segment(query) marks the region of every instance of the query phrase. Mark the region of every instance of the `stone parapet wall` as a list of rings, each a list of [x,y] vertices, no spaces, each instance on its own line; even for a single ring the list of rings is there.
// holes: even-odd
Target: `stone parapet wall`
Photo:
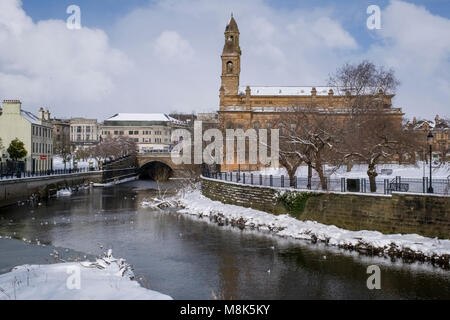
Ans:
[[[301,210],[289,213],[301,220],[312,220],[324,224],[333,225],[350,230],[375,230],[386,234],[399,233],[414,233],[429,237],[434,237],[450,239],[450,197],[424,194],[409,194],[395,193],[391,195],[380,195],[314,192],[298,190],[291,190],[287,192],[302,194],[308,193],[312,196],[305,197],[305,203]],[[285,191],[276,188],[245,185],[202,178],[202,193],[210,199],[260,210],[276,214],[288,213],[288,209],[280,202],[280,197]]]

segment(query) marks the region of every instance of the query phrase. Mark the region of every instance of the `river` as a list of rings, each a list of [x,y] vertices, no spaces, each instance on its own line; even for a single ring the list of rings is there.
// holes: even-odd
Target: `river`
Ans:
[[[230,227],[221,227],[207,220],[180,214],[172,210],[154,210],[140,207],[140,202],[158,194],[156,183],[149,181],[139,180],[113,187],[78,191],[70,197],[51,199],[40,205],[24,205],[0,209],[0,268],[0,273],[5,273],[18,264],[30,264],[51,263],[50,252],[55,248],[67,257],[81,257],[92,258],[111,248],[115,257],[125,258],[133,266],[136,277],[142,285],[169,295],[176,299],[437,299],[450,299],[450,272],[426,263],[415,263],[409,264],[387,258],[363,256],[357,253],[299,240],[288,240],[257,231],[243,231]],[[367,266],[376,264],[381,267],[381,290],[371,290],[367,289]],[[32,244],[19,240],[5,239],[5,235],[12,238],[32,240]],[[174,184],[166,184],[168,189]],[[39,246],[36,241],[47,246]]]

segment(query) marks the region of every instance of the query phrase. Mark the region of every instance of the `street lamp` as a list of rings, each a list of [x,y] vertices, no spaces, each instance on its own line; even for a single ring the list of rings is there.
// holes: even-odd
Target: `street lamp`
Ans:
[[[430,182],[428,190],[428,193],[434,193],[432,185],[432,149],[433,139],[434,137],[431,131],[430,131],[427,137],[427,142],[429,146],[430,160]]]

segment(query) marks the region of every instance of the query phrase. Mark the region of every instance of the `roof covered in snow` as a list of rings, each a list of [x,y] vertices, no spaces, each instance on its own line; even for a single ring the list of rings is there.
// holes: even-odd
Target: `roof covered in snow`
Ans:
[[[301,87],[293,86],[250,86],[251,95],[258,96],[310,96],[312,91],[315,87],[317,96],[327,96],[330,89],[333,89],[333,87],[319,86],[314,87],[312,86],[299,86]],[[239,94],[246,94],[246,87],[244,86],[239,88]],[[337,90],[333,90],[336,95]]]
[[[447,119],[442,119],[436,118],[435,121],[429,120],[419,120],[407,121],[406,126],[411,129],[418,130],[425,129],[425,130],[429,129],[436,130],[449,130],[450,128],[450,121]]]
[[[317,96],[327,96],[332,89],[334,95],[339,96],[345,95],[347,91],[354,92],[351,89],[347,90],[341,87],[323,86],[250,86],[251,95],[256,96],[310,96],[315,88]],[[240,86],[239,89],[239,95],[245,95],[247,86]],[[367,88],[366,91],[368,95],[373,94],[373,92],[378,92],[377,88]],[[387,94],[393,95],[393,92],[387,92]]]
[[[163,113],[119,113],[106,120],[107,121],[151,121],[176,122],[179,121]]]
[[[21,115],[27,120],[33,124],[41,125],[41,122],[37,116],[30,112],[23,110],[21,110]]]

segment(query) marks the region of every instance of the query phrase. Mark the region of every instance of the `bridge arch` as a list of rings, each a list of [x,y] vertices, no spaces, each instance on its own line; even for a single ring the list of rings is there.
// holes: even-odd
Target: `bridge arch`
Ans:
[[[157,181],[166,181],[170,178],[174,176],[174,171],[172,167],[167,163],[163,160],[151,160],[141,165],[139,171],[139,179],[147,179]]]

